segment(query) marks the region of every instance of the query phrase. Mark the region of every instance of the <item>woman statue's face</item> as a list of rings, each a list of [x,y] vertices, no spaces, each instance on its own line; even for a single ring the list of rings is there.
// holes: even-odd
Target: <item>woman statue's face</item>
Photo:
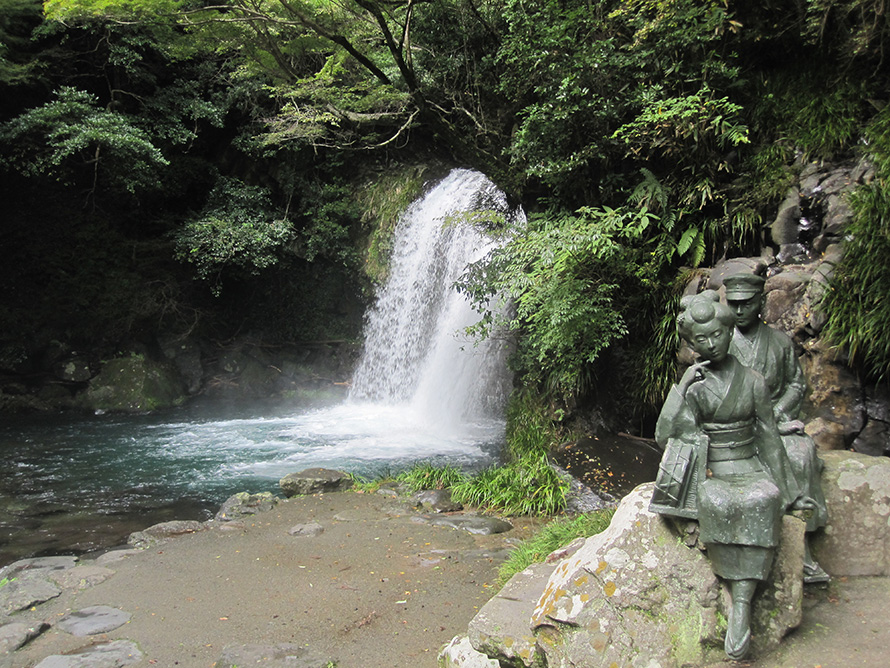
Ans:
[[[690,343],[695,351],[702,359],[720,363],[727,357],[731,338],[731,329],[715,318],[705,323],[693,323],[691,329]]]

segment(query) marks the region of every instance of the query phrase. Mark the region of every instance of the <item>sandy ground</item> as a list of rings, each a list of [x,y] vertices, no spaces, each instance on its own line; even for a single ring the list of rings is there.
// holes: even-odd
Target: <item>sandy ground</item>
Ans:
[[[343,668],[433,668],[441,646],[467,629],[468,622],[495,591],[496,572],[512,543],[532,535],[536,522],[516,521],[514,531],[492,536],[475,536],[464,531],[418,523],[414,512],[383,496],[348,492],[291,499],[250,522],[187,536],[109,564],[116,574],[100,584],[78,592],[68,592],[28,613],[34,619],[55,619],[70,611],[94,605],[112,605],[133,614],[129,624],[94,638],[78,638],[53,628],[16,653],[12,668],[29,668],[50,654],[67,652],[109,639],[135,640],[146,656],[137,666],[211,668],[227,645],[296,643]],[[714,664],[711,668],[884,668],[890,665],[890,634],[886,614],[890,606],[890,578],[842,578],[806,594],[803,625],[788,638],[778,653],[746,662]],[[317,536],[293,536],[287,532],[292,526],[315,521],[325,529]]]
[[[490,536],[475,536],[466,531],[417,523],[416,513],[380,495],[347,492],[290,499],[240,526],[188,535],[108,565],[116,574],[94,587],[45,603],[30,614],[46,620],[87,606],[108,605],[133,613],[129,623],[94,640],[125,639],[136,641],[146,656],[141,664],[167,667],[204,668],[212,667],[226,645],[296,643],[342,668],[434,667],[440,646],[466,630],[468,622],[493,593],[498,569],[512,543],[532,534],[530,521],[514,521],[513,531]],[[34,665],[40,658],[89,645],[91,641],[52,629],[15,654],[14,668]],[[318,536],[291,536],[289,528],[307,522],[318,522],[325,530]]]

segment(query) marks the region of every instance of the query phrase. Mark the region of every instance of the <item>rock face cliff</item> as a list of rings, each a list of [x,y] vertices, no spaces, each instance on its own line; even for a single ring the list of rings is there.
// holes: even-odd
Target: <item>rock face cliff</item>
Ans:
[[[741,270],[756,271],[766,276],[764,322],[790,335],[795,344],[809,389],[801,416],[820,451],[848,449],[871,455],[890,455],[890,394],[885,386],[862,379],[851,366],[844,352],[830,347],[821,335],[827,318],[820,305],[836,266],[843,257],[845,230],[852,214],[845,200],[855,187],[872,179],[873,173],[866,162],[831,166],[811,164],[804,167],[796,184],[780,206],[771,228],[773,246],[757,257],[737,258],[724,261],[687,288],[693,292],[706,287],[719,290],[724,277]]]

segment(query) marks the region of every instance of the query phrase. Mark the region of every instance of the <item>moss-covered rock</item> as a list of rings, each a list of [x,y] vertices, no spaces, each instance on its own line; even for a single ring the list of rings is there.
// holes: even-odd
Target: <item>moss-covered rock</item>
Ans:
[[[361,189],[357,195],[357,199],[363,210],[362,223],[368,238],[364,245],[364,273],[375,283],[383,283],[388,274],[393,234],[398,221],[409,205],[419,197],[427,181],[438,174],[437,168],[433,168],[427,165],[405,165],[382,174],[375,174],[366,187]]]
[[[176,371],[168,365],[155,362],[142,355],[133,355],[106,361],[98,375],[91,380],[87,388],[78,395],[78,406],[93,411],[114,412],[143,412],[166,408],[181,404],[186,397],[182,381]]]

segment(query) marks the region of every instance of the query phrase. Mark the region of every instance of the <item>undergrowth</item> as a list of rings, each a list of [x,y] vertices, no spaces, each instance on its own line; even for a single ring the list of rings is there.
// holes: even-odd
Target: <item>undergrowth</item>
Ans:
[[[886,380],[890,371],[890,301],[890,231],[890,109],[885,108],[871,123],[865,135],[869,146],[868,156],[875,165],[876,177],[871,183],[859,186],[848,200],[854,216],[846,231],[845,253],[835,272],[821,306],[828,317],[824,333],[830,343],[844,347],[853,361],[861,364],[870,376]]]
[[[456,502],[509,516],[553,516],[565,510],[570,487],[569,480],[556,472],[549,462],[549,448],[561,438],[557,418],[531,394],[517,392],[511,400],[508,410],[505,463],[492,466],[475,474],[468,474],[453,465],[440,466],[430,462],[419,462],[406,471],[369,480],[353,476],[355,490],[375,493],[384,483],[395,483],[412,492],[424,489],[448,489]]]
[[[458,502],[500,512],[507,516],[526,515],[556,515],[566,508],[566,497],[570,484],[551,467],[546,453],[530,453],[504,465],[491,467],[454,485],[451,489],[452,498]]]
[[[515,574],[535,563],[542,562],[552,552],[571,543],[575,538],[592,536],[601,532],[607,528],[614,513],[612,508],[572,517],[559,517],[546,524],[537,534],[519,544],[511,553],[509,559],[499,568],[498,581],[502,586]]]

